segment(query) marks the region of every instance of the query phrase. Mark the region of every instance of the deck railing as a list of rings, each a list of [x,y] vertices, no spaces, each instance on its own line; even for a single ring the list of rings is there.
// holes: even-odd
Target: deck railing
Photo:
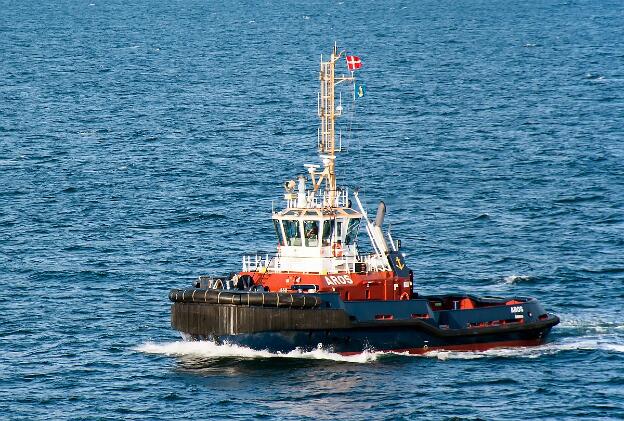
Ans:
[[[308,195],[306,199],[306,208],[313,208],[336,207],[348,207],[349,203],[348,193],[348,189],[342,189],[335,192],[333,203],[330,199],[329,191],[324,190],[316,192],[308,192]],[[287,208],[298,208],[298,200],[295,193],[292,199],[286,199]]]
[[[273,255],[265,254],[264,256],[256,255],[243,256],[242,263],[242,270],[245,272],[269,272],[273,273],[292,272],[296,270],[289,269],[294,261],[298,260],[302,262],[311,259],[317,260],[322,259],[326,261],[330,258],[333,262],[333,269],[338,272],[344,271],[350,273],[356,272],[356,263],[364,263],[367,271],[385,271],[392,270],[386,258],[375,254],[370,254],[353,256],[333,257],[286,257],[274,254]]]

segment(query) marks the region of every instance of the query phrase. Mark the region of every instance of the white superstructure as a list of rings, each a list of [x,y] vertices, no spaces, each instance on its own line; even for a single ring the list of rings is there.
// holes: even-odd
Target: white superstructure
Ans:
[[[254,257],[243,257],[243,271],[292,272],[327,274],[365,271],[386,271],[390,269],[386,255],[388,247],[380,228],[368,220],[356,193],[355,197],[359,210],[353,210],[348,191],[337,186],[335,172],[336,153],[341,151],[336,145],[336,118],[342,114],[342,104],[336,105],[336,86],[341,83],[355,81],[355,75],[335,77],[335,64],[344,54],[335,47],[328,61],[321,59],[320,72],[320,90],[318,96],[317,112],[320,119],[317,143],[322,169],[317,164],[306,164],[307,174],[285,183],[285,209],[273,213],[272,217],[278,241],[278,248],[276,256]],[[375,251],[373,255],[359,256],[356,238],[363,218]]]

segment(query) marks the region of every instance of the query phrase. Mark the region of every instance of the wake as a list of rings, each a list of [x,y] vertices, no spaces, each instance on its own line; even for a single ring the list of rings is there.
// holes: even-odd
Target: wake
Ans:
[[[502,348],[497,348],[485,351],[471,352],[445,351],[432,351],[421,356],[432,358],[436,358],[443,361],[450,359],[468,360],[486,358],[527,358],[532,359],[549,356],[568,351],[607,351],[611,352],[624,353],[624,342],[620,343],[613,342],[607,339],[593,338],[575,338],[572,340],[561,340],[534,347]]]
[[[378,353],[365,351],[361,354],[346,356],[319,348],[311,351],[307,351],[296,349],[287,353],[274,353],[267,350],[257,350],[233,344],[219,344],[209,341],[177,341],[158,344],[153,342],[147,342],[137,347],[137,351],[149,354],[155,354],[180,357],[219,358],[269,359],[270,358],[283,358],[317,360],[328,360],[341,362],[360,363],[368,363],[376,360],[382,353]]]
[[[142,353],[178,357],[201,358],[226,358],[259,359],[283,358],[309,360],[321,360],[362,364],[374,362],[386,358],[406,357],[411,358],[434,358],[442,361],[451,360],[466,360],[490,358],[537,358],[549,356],[564,352],[582,351],[589,352],[601,351],[605,352],[624,353],[624,321],[607,321],[596,318],[586,320],[563,316],[561,324],[555,328],[556,337],[547,344],[531,347],[496,348],[484,351],[451,351],[435,350],[422,354],[414,354],[391,352],[365,351],[361,354],[345,356],[319,347],[310,351],[296,349],[287,353],[276,353],[265,350],[256,350],[238,345],[225,343],[219,344],[209,341],[177,341],[160,343],[146,342],[136,347],[135,350]]]

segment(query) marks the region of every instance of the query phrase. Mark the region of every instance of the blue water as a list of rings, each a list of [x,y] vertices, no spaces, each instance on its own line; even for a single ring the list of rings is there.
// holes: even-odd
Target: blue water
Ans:
[[[333,1],[249,2],[153,1],[133,2],[93,0],[44,2],[0,0],[0,419],[198,419],[215,418],[344,419],[620,419],[624,417],[624,49],[624,4],[620,1]],[[365,204],[372,211],[380,198],[387,202],[393,235],[401,239],[420,292],[466,291],[481,294],[534,296],[563,319],[548,344],[537,348],[468,353],[440,352],[418,357],[371,353],[345,359],[324,350],[280,356],[223,345],[183,343],[169,325],[168,289],[188,285],[195,276],[239,269],[242,254],[273,250],[275,243],[269,218],[273,199],[280,206],[281,183],[303,171],[302,163],[316,161],[316,96],[319,54],[329,52],[335,40],[363,58],[364,67],[358,73],[368,92],[343,122],[349,154],[339,157],[340,179],[350,187],[360,186]]]

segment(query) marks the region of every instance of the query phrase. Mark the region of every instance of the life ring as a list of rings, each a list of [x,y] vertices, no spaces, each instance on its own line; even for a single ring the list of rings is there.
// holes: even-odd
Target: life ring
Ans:
[[[405,291],[400,295],[400,300],[409,300],[410,298],[409,292]]]
[[[340,243],[334,243],[332,247],[332,250],[334,257],[342,257],[343,255],[343,251],[342,247]]]

